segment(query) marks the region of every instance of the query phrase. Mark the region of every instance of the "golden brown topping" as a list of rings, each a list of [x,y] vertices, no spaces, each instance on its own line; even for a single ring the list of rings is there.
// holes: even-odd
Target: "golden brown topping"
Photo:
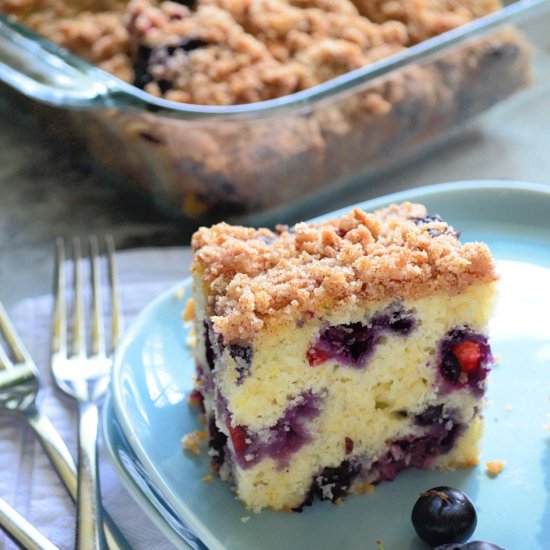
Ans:
[[[299,223],[293,228],[279,227],[277,234],[265,228],[258,230],[221,223],[209,228],[201,228],[195,233],[192,243],[195,254],[192,270],[202,281],[207,297],[207,306],[215,328],[228,342],[251,341],[267,320],[299,319],[305,312],[324,307],[333,307],[346,300],[414,299],[434,292],[457,293],[473,284],[495,280],[494,264],[487,246],[480,243],[461,244],[452,228],[438,217],[428,217],[426,208],[420,204],[403,203],[369,213],[356,209],[340,217],[317,224]]]
[[[144,88],[148,92],[174,101],[215,105],[251,103],[276,98],[311,87],[391,55],[415,43],[441,33],[498,9],[500,0],[191,0],[187,1],[135,0],[0,0],[0,12],[12,15],[39,33],[123,79]],[[370,113],[385,113],[391,108],[391,102],[374,93],[365,96],[365,106]]]

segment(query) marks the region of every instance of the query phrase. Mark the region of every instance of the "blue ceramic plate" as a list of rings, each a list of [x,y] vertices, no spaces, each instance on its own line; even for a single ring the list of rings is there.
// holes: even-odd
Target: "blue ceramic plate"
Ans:
[[[420,492],[432,486],[445,484],[461,488],[473,498],[478,511],[478,526],[473,538],[492,541],[509,550],[548,550],[550,543],[550,434],[548,430],[550,405],[550,187],[514,182],[467,182],[424,187],[363,203],[357,206],[370,210],[392,202],[407,200],[422,202],[462,231],[463,240],[483,240],[490,245],[502,276],[500,303],[492,325],[492,349],[500,359],[491,376],[486,413],[486,428],[480,467],[448,473],[415,471],[404,472],[392,483],[381,483],[372,495],[350,496],[342,507],[319,501],[299,515],[270,512],[251,514],[236,500],[230,486],[216,479],[209,485],[202,480],[208,473],[208,456],[192,457],[182,451],[180,440],[185,433],[201,428],[195,411],[185,402],[192,385],[193,362],[185,343],[187,334],[180,316],[191,290],[189,281],[185,281],[150,304],[130,327],[116,355],[112,387],[112,405],[128,446],[151,486],[155,486],[156,502],[144,508],[153,514],[169,510],[181,527],[176,540],[196,546],[198,539],[210,549],[269,550],[357,548],[374,549],[379,539],[386,550],[420,550],[426,547],[417,539],[410,523],[410,511]],[[493,479],[485,471],[485,461],[505,460],[505,469]],[[142,500],[151,498],[141,490]]]
[[[187,550],[192,549],[204,549],[205,547],[202,543],[179,517],[174,509],[163,497],[158,488],[151,479],[128,442],[114,413],[110,396],[105,401],[102,412],[103,443],[108,455],[115,470],[132,496],[147,513],[164,535],[176,545]]]

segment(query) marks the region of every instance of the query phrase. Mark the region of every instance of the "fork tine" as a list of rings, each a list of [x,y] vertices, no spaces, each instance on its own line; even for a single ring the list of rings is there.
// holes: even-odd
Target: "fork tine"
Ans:
[[[17,363],[21,363],[26,362],[30,364],[33,363],[28,352],[20,339],[5,310],[2,304],[0,302],[0,328],[16,362]],[[0,357],[0,364],[6,364],[5,357]],[[7,356],[6,355],[3,349],[3,356]]]
[[[92,236],[89,238],[91,267],[92,277],[92,330],[91,353],[95,355],[105,356],[104,328],[102,294],[99,278],[99,249],[97,237]]]
[[[56,248],[55,275],[54,273],[55,286],[54,291],[55,301],[53,318],[52,339],[52,353],[67,357],[67,331],[66,312],[65,289],[66,285],[65,270],[65,245],[63,237],[58,237],[55,242]]]
[[[13,368],[13,364],[9,357],[2,346],[0,346],[0,370],[5,369],[9,369]]]
[[[105,241],[107,252],[109,277],[111,309],[111,353],[113,353],[123,331],[123,320],[120,302],[118,279],[114,241],[111,235],[106,235]]]
[[[81,245],[79,237],[73,237],[73,269],[74,277],[73,281],[74,297],[73,320],[73,332],[72,353],[76,356],[85,356],[86,352],[85,317],[84,316],[84,303],[82,287],[82,276]]]

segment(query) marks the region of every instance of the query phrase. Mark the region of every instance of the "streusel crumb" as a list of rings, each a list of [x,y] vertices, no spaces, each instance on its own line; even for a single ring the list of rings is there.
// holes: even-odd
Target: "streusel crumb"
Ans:
[[[194,431],[182,437],[182,444],[185,450],[193,454],[197,455],[201,455],[201,442],[206,440],[208,437],[205,431]]]
[[[193,320],[195,316],[195,303],[193,298],[191,298],[187,301],[185,309],[183,313],[183,320],[187,322],[189,322]]]
[[[437,216],[428,216],[426,208],[420,204],[404,203],[369,213],[357,209],[340,217],[321,223],[300,223],[291,228],[278,227],[276,233],[264,228],[258,230],[221,223],[209,228],[200,228],[193,237],[192,244],[195,253],[192,268],[194,274],[202,279],[214,328],[229,342],[252,341],[267,319],[274,321],[298,320],[311,311],[318,311],[347,300],[416,299],[437,292],[456,295],[473,284],[497,280],[493,261],[487,246],[481,243],[461,244],[454,229]]]
[[[486,469],[487,473],[490,477],[494,477],[501,473],[504,468],[505,464],[506,463],[502,460],[493,460],[495,461],[490,461],[486,462]]]

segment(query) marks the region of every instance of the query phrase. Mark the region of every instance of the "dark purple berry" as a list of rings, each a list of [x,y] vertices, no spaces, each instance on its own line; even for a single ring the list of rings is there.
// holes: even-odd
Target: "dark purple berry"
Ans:
[[[236,368],[238,375],[236,383],[241,384],[248,375],[249,377],[253,355],[253,348],[249,345],[244,346],[236,344],[229,344],[229,352],[231,356],[235,361],[237,365]]]
[[[437,223],[444,222],[439,214],[435,214],[435,215],[428,216],[421,218],[411,218],[411,222],[412,221],[417,225],[421,226],[436,222],[439,222]]]
[[[211,455],[211,463],[214,469],[217,471],[224,462],[225,453],[225,449],[227,441],[227,436],[217,428],[213,415],[208,422],[209,436],[209,449],[214,451]]]
[[[134,79],[133,84],[142,90],[147,84],[153,80],[151,75],[148,70],[149,60],[153,51],[152,48],[144,44],[139,44],[137,51],[134,58],[133,68],[134,70]]]
[[[212,343],[212,338],[211,329],[213,333],[213,331],[211,327],[211,323],[204,321],[203,325],[205,333],[205,341],[206,357],[208,366],[210,371],[214,371],[215,367],[215,354],[214,349]]]
[[[365,322],[358,322],[327,327],[323,329],[317,342],[307,350],[306,357],[311,366],[317,366],[330,359],[338,359],[342,364],[356,368],[363,368],[368,358],[373,352],[377,343],[384,332],[389,332],[399,336],[408,336],[416,326],[417,322],[413,312],[404,310],[401,302],[396,301],[383,310],[377,313]]]
[[[163,144],[163,140],[149,132],[144,131],[139,134],[145,141],[157,145]]]
[[[134,55],[133,61],[134,77],[133,84],[140,89],[144,89],[146,85],[155,80],[163,94],[171,88],[172,82],[163,78],[155,79],[150,70],[153,65],[167,65],[170,58],[177,52],[190,52],[194,50],[208,46],[209,42],[197,37],[184,37],[177,44],[152,47],[140,43]]]
[[[433,488],[421,494],[413,508],[411,516],[413,525],[418,535],[423,541],[432,546],[465,542],[473,533],[477,524],[477,515],[474,507],[468,496],[459,490],[443,486]]]
[[[461,369],[460,364],[456,356],[453,353],[449,352],[443,357],[441,368],[441,372],[445,379],[454,384],[458,383],[460,378]]]
[[[410,218],[416,225],[421,226],[429,225],[433,224],[437,224],[437,227],[429,227],[428,232],[432,237],[436,237],[443,234],[450,234],[454,235],[457,239],[460,238],[460,233],[452,228],[445,222],[442,219],[438,214],[433,215],[420,218]],[[443,224],[443,227],[440,225]]]
[[[503,548],[495,544],[483,541],[470,541],[462,546],[460,550],[504,550]]]
[[[472,331],[468,326],[453,327],[441,341],[439,354],[438,369],[442,376],[448,383],[446,391],[468,387],[474,394],[481,395],[484,390],[483,382],[487,376],[493,359],[487,339],[484,335]]]
[[[432,425],[437,423],[441,423],[444,421],[443,410],[443,405],[441,404],[439,405],[431,406],[426,409],[421,413],[415,415],[415,421],[417,425],[423,426],[427,426]]]
[[[195,1],[197,0],[174,0],[175,2],[186,6],[191,9],[195,8],[197,2]]]
[[[455,543],[440,545],[433,549],[435,550],[504,550],[503,548],[497,545],[488,542],[482,541],[473,541],[463,544]]]
[[[208,46],[209,42],[200,38],[192,37],[185,37],[180,40],[177,44],[166,46],[166,51],[169,56],[172,56],[178,50],[182,50],[188,52],[201,48]]]
[[[448,452],[453,446],[458,436],[463,430],[462,425],[452,422],[441,424],[434,424],[428,427],[424,436],[417,437],[411,436],[394,441],[390,445],[388,451],[373,464],[370,471],[372,479],[392,481],[399,472],[407,468],[414,467],[425,469],[433,467],[433,463],[436,456]]]
[[[301,513],[306,506],[311,506],[315,497],[317,497],[321,500],[328,500],[332,502],[336,502],[347,495],[354,481],[361,472],[361,465],[354,461],[346,460],[336,467],[328,467],[324,468],[315,476],[308,492],[302,504],[292,510]]]
[[[233,426],[229,418],[226,423],[233,445],[237,462],[244,469],[252,467],[264,458],[269,457],[275,460],[280,468],[284,467],[288,464],[289,457],[309,441],[311,437],[308,427],[309,421],[317,416],[321,410],[320,398],[311,391],[306,391],[296,397],[293,404],[289,407],[275,425],[259,432],[252,431],[246,426]]]

